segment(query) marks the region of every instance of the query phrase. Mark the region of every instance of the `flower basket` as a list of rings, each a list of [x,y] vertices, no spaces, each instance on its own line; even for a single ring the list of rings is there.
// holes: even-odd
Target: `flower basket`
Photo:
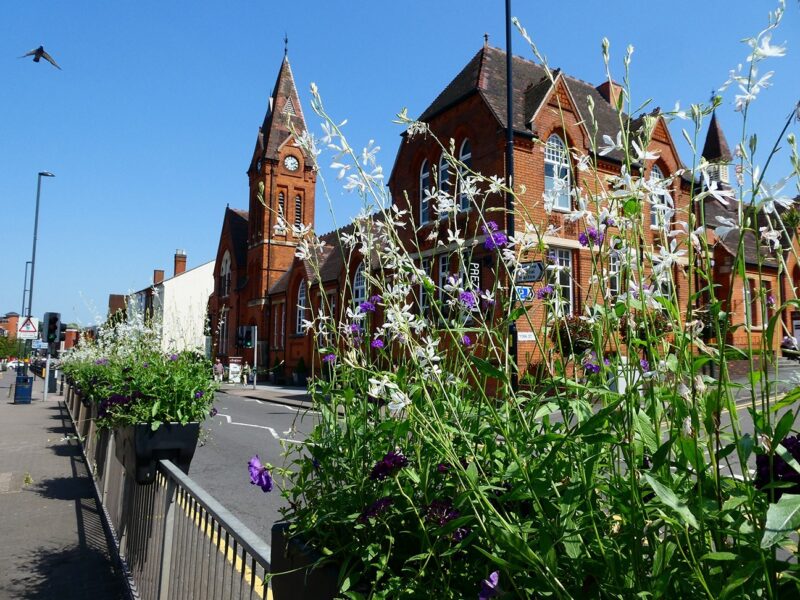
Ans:
[[[199,435],[199,423],[163,423],[154,431],[148,422],[122,427],[115,431],[115,455],[125,468],[127,473],[140,485],[150,485],[155,479],[155,473],[158,461],[164,459],[170,460],[183,471],[187,473],[196,448]]]
[[[273,596],[274,600],[334,600],[339,592],[338,579],[339,569],[331,564],[324,564],[315,568],[313,565],[321,558],[320,554],[297,538],[291,538],[288,534],[289,523],[279,522],[272,527],[271,550],[271,571],[274,575],[271,580]]]

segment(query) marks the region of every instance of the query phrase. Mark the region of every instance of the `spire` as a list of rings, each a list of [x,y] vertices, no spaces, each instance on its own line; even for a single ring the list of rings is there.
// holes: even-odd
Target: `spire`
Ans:
[[[728,144],[723,132],[719,124],[714,110],[702,152],[702,156],[709,162],[716,162],[729,163],[732,159]]]
[[[288,37],[284,36],[285,52],[269,102],[268,108],[261,126],[251,167],[256,164],[259,158],[276,160],[278,156],[278,150],[294,130],[298,135],[305,131],[306,127],[298,94],[296,88],[288,57]]]
[[[709,175],[712,181],[717,181],[725,184],[729,183],[728,163],[731,163],[732,157],[726,139],[717,119],[714,110],[710,123],[702,153],[702,157],[711,164],[708,170]]]

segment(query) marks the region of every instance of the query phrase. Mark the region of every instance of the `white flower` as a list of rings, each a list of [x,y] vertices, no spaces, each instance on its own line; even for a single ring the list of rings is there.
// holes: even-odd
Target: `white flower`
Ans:
[[[771,45],[771,33],[766,33],[761,38],[759,44],[759,40],[752,38],[748,40],[748,44],[753,48],[753,53],[747,59],[749,63],[752,60],[759,60],[764,58],[777,57],[783,57],[786,52],[785,46],[775,46]]]
[[[781,233],[768,227],[764,226],[759,228],[761,235],[761,239],[766,242],[771,250],[776,251],[781,248]]]
[[[787,209],[791,207],[795,200],[788,196],[779,194],[789,180],[788,177],[780,180],[773,185],[762,183],[759,190],[760,196],[760,200],[759,204],[766,213],[773,213],[777,211],[776,204]]]
[[[389,393],[390,397],[390,401],[388,404],[388,408],[393,417],[395,416],[411,404],[411,399],[402,391],[398,389],[391,389]]]
[[[724,217],[718,215],[715,217],[719,225],[716,226],[714,230],[716,235],[720,240],[725,238],[731,231],[738,229],[738,224],[730,218]]]
[[[649,160],[653,160],[659,157],[659,153],[647,150],[639,146],[635,140],[631,141],[633,149],[637,158],[638,162],[643,162]]]
[[[599,153],[598,151],[599,156],[604,156],[616,150],[623,150],[622,141],[622,133],[621,131],[617,133],[616,140],[612,139],[610,136],[603,134],[603,141],[605,146],[601,147]]]

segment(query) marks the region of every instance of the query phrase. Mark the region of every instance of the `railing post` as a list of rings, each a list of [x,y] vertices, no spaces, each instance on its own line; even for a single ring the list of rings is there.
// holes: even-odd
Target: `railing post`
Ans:
[[[109,481],[109,472],[111,465],[111,461],[115,451],[114,447],[115,445],[115,436],[113,432],[109,430],[108,437],[108,442],[106,445],[106,454],[102,477],[102,503],[104,507],[107,507],[107,500]],[[116,527],[119,524],[115,524]]]
[[[164,527],[162,539],[161,558],[161,565],[159,573],[158,600],[168,600],[169,595],[173,539],[177,487],[173,478],[166,474],[167,487],[166,492]]]

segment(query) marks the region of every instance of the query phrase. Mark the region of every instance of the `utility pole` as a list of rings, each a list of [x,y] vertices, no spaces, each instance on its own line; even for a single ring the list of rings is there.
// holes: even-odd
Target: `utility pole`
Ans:
[[[506,0],[505,5],[506,29],[506,84],[507,106],[506,153],[506,184],[511,191],[506,191],[506,213],[507,235],[510,240],[515,234],[515,205],[513,192],[514,180],[514,159],[513,154],[514,150],[513,129],[513,91],[512,64],[513,60],[511,34],[512,30],[511,15],[511,0]],[[509,326],[509,350],[511,362],[510,383],[514,391],[518,390],[517,339],[518,335],[516,322],[511,322]],[[512,281],[509,286],[512,302],[516,297],[516,291]]]
[[[257,325],[253,325],[253,330],[252,337],[253,341],[254,357],[254,362],[252,371],[253,375],[253,389],[256,390],[257,380],[258,358],[258,329]]]

